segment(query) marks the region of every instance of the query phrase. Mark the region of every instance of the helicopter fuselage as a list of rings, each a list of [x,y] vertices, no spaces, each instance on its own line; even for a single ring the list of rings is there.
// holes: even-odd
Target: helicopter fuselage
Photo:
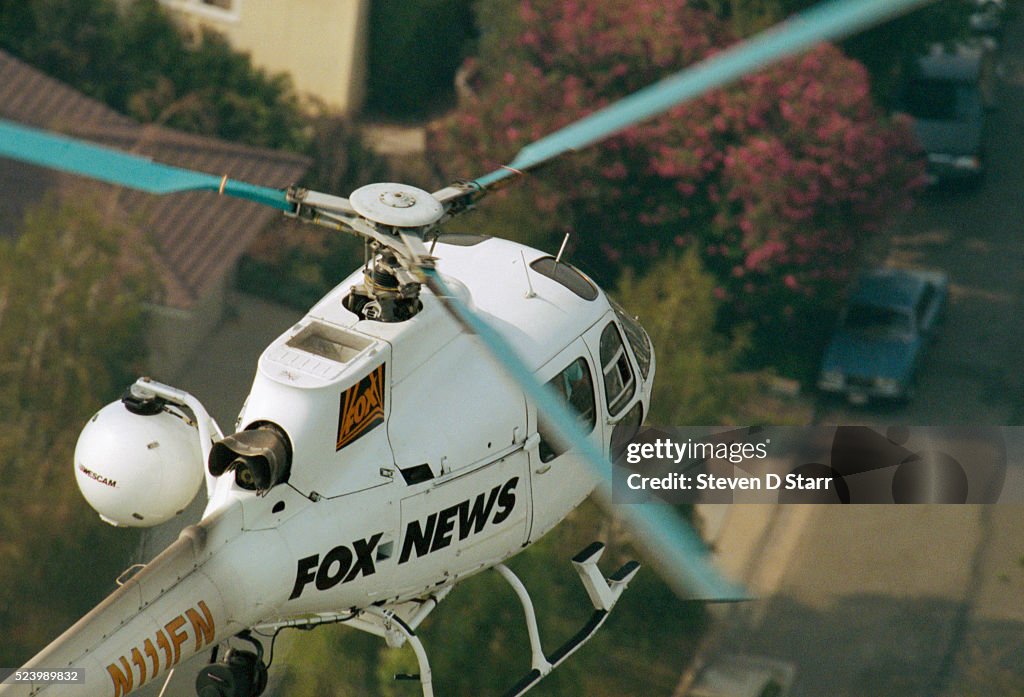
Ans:
[[[282,482],[258,491],[232,467],[217,476],[207,472],[208,504],[202,521],[26,666],[57,668],[88,665],[87,682],[97,687],[82,693],[79,685],[37,687],[43,694],[125,695],[192,655],[248,627],[325,613],[340,613],[423,598],[510,557],[544,535],[589,495],[597,482],[590,468],[546,429],[534,405],[466,329],[445,312],[440,299],[424,292],[419,313],[399,323],[365,320],[346,309],[343,299],[364,278],[362,269],[344,281],[263,352],[251,392],[235,425],[239,433],[270,424],[286,437],[291,461]],[[437,267],[449,286],[504,334],[541,381],[547,382],[578,416],[580,426],[606,453],[635,434],[648,407],[654,372],[649,340],[636,323],[616,309],[594,283],[570,266],[527,247],[499,239],[459,237],[459,244],[437,244]]]
[[[242,507],[245,530],[277,529],[286,541],[291,563],[289,582],[277,587],[282,615],[398,602],[417,597],[502,561],[541,537],[591,493],[596,481],[589,468],[570,453],[562,453],[538,422],[537,410],[472,336],[443,310],[438,299],[426,293],[421,311],[409,320],[391,323],[363,320],[345,308],[343,298],[363,277],[357,271],[263,352],[251,394],[238,419],[238,431],[271,422],[281,428],[294,446],[288,482],[256,496],[225,475],[212,482],[207,516],[232,503]],[[438,268],[451,287],[504,333],[543,382],[558,381],[587,432],[607,453],[612,431],[627,413],[638,428],[649,399],[654,370],[638,364],[611,305],[593,283],[566,263],[554,267],[573,287],[529,267],[547,255],[503,239],[459,238],[462,244],[437,244]]]

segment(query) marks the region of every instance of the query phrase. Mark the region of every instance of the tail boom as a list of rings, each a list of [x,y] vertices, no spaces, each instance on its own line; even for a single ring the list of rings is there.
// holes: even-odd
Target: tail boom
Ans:
[[[272,590],[256,587],[251,580],[256,574],[246,573],[257,561],[267,567],[268,559],[281,558],[277,532],[237,536],[241,529],[218,515],[217,520],[186,528],[173,544],[21,668],[21,673],[78,672],[83,680],[72,683],[17,683],[0,685],[0,697],[124,697],[154,680],[161,679],[176,665],[255,624],[261,616],[279,602]],[[223,544],[234,536],[231,546]]]

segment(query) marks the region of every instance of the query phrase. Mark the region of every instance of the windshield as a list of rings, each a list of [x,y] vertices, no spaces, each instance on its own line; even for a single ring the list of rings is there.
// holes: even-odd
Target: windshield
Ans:
[[[630,315],[612,298],[607,297],[620,322],[639,366],[642,376],[646,380],[648,376],[652,360],[652,351],[650,339],[638,320]]]
[[[875,336],[890,335],[906,335],[911,333],[913,329],[913,323],[909,315],[896,309],[881,307],[873,305],[856,304],[849,307],[843,324],[846,329],[856,333]]]
[[[968,83],[949,80],[931,79],[919,79],[910,83],[905,94],[905,109],[917,119],[947,121],[965,121],[978,110],[980,102],[977,86]]]

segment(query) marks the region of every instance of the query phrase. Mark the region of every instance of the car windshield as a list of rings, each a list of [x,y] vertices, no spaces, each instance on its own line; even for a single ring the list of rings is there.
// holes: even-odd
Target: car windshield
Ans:
[[[965,121],[977,110],[978,98],[978,90],[972,84],[950,80],[932,79],[917,79],[909,84],[905,97],[907,111],[916,118],[927,120],[950,121]]]
[[[906,335],[912,331],[913,324],[909,315],[896,309],[864,304],[854,304],[849,307],[844,322],[845,328],[854,332],[876,336],[881,335]]]

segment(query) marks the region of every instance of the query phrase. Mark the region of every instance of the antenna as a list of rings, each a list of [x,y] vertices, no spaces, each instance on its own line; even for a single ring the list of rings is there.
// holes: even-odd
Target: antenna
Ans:
[[[561,259],[564,252],[571,233],[567,232],[560,247],[559,251],[555,259],[555,265],[557,266]]]
[[[525,272],[528,287],[528,291],[525,295],[525,298],[529,299],[537,296],[532,286],[532,283],[530,279],[528,266],[526,262],[524,253],[520,250],[520,254],[523,262],[524,274]]]

